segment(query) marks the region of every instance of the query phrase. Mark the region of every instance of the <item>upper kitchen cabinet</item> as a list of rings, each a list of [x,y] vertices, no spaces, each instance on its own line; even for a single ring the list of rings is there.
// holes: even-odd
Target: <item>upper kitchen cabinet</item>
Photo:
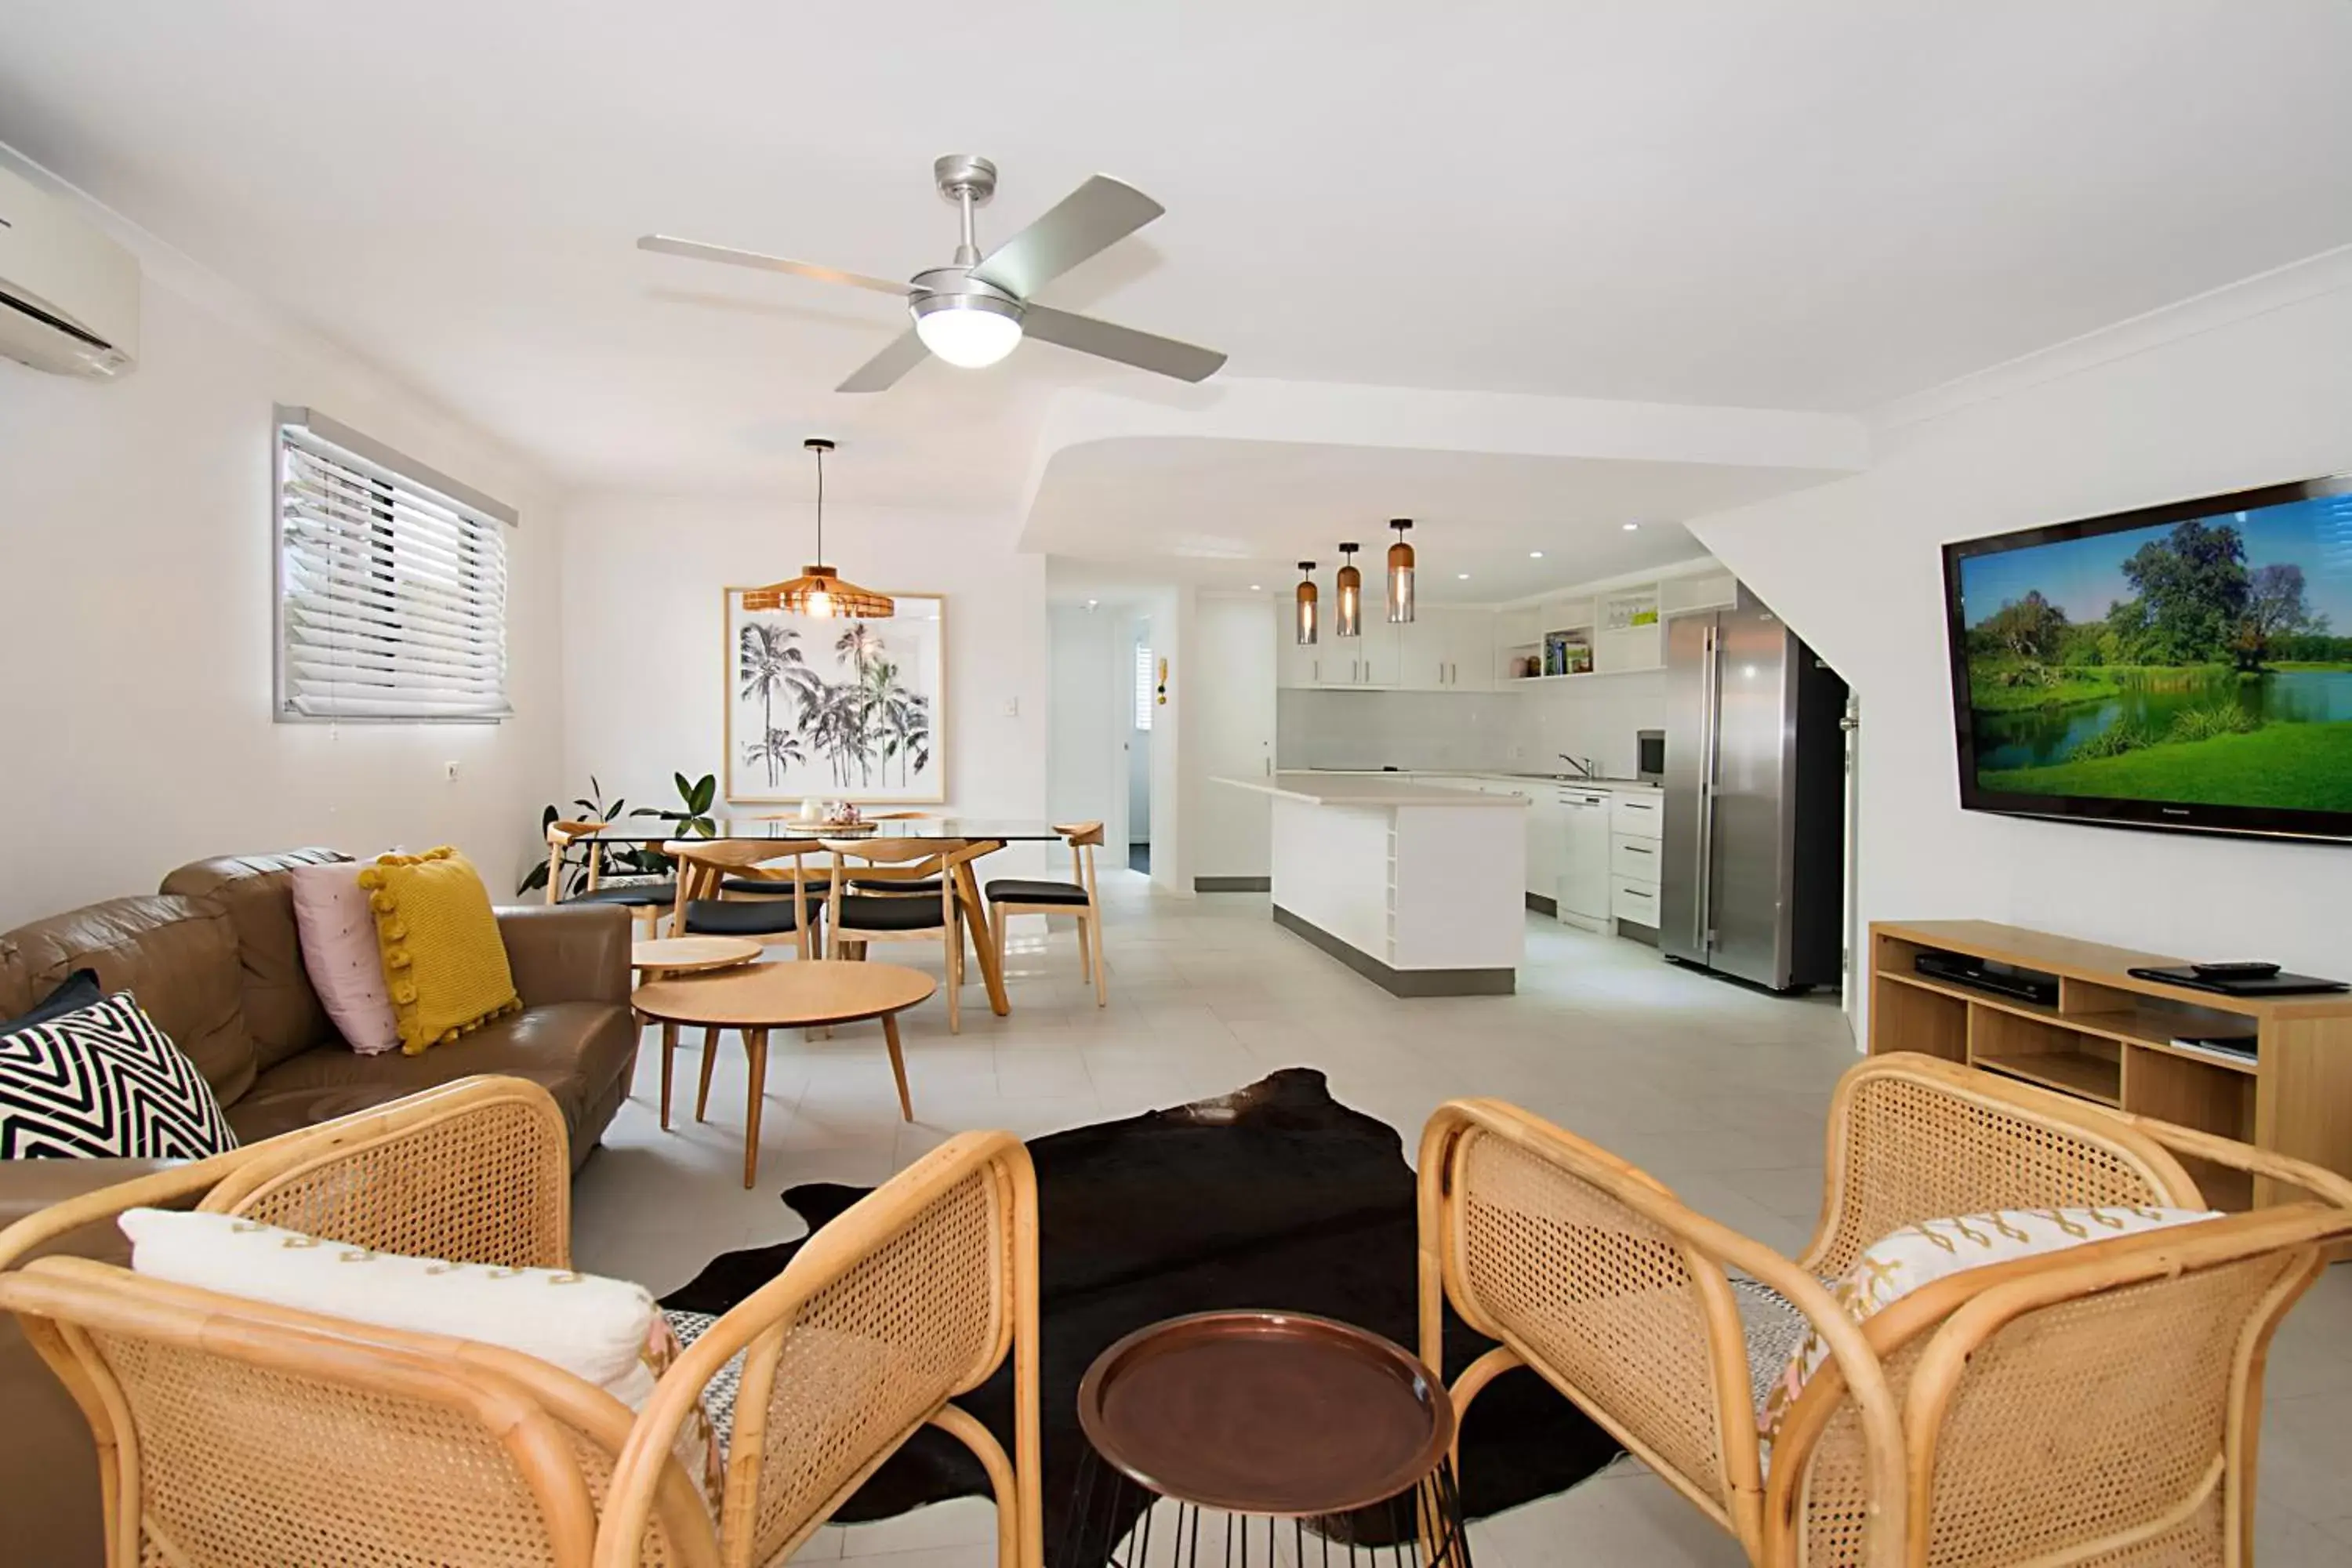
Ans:
[[[1493,688],[1495,612],[1485,608],[1423,606],[1415,621],[1394,628],[1399,686],[1414,690],[1485,690]]]
[[[1613,592],[1601,597],[1599,621],[1593,638],[1592,668],[1595,673],[1605,674],[1656,669],[1664,667],[1664,642],[1657,586]]]

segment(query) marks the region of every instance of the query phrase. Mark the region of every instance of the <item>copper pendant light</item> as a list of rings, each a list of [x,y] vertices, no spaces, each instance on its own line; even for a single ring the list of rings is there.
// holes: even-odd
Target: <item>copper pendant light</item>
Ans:
[[[1405,533],[1413,526],[1410,519],[1395,519],[1389,524],[1397,533],[1397,542],[1388,549],[1387,619],[1391,624],[1410,624],[1415,620],[1414,578],[1414,551],[1405,539]]]
[[[803,445],[816,458],[816,540],[818,563],[804,567],[803,575],[787,581],[745,591],[741,603],[747,611],[780,610],[817,618],[881,619],[893,617],[896,606],[890,597],[841,579],[834,568],[823,563],[824,458],[836,447],[829,438],[810,437]]]
[[[1303,561],[1297,563],[1304,575],[1295,593],[1296,639],[1298,646],[1314,646],[1318,641],[1318,590],[1311,575],[1317,564],[1311,561]]]
[[[1352,560],[1360,546],[1353,542],[1342,542],[1339,547],[1345,563],[1336,576],[1337,604],[1335,636],[1344,638],[1360,637],[1361,634],[1360,608],[1361,590],[1361,574]]]

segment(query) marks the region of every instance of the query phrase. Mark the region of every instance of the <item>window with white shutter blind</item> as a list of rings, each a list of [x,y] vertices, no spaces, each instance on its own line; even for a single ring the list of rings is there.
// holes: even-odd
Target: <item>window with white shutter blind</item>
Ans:
[[[278,616],[278,717],[282,720],[496,721],[512,713],[507,694],[505,529],[515,521],[513,511],[306,409],[280,409],[277,440]]]

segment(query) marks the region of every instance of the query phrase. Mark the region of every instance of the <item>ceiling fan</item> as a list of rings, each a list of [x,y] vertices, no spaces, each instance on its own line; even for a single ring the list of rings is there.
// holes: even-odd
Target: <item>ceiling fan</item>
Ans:
[[[1030,226],[982,257],[975,243],[973,212],[992,200],[997,182],[997,167],[986,158],[958,153],[936,160],[933,172],[940,195],[960,209],[961,237],[951,264],[919,272],[906,284],[781,258],[660,235],[641,237],[640,249],[803,276],[903,298],[914,324],[836,388],[845,394],[885,391],[929,354],[969,369],[992,364],[1009,354],[1024,335],[1184,381],[1200,383],[1224,364],[1225,354],[1034,302],[1039,288],[1164,214],[1160,204],[1116,178],[1096,174]]]

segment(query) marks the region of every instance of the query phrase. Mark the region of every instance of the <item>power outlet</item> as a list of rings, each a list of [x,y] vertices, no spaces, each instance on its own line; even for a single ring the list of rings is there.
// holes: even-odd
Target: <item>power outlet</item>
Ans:
[[[1005,699],[1003,705],[1003,716],[1009,718],[1018,718],[1020,714],[1020,700],[1016,697]]]

